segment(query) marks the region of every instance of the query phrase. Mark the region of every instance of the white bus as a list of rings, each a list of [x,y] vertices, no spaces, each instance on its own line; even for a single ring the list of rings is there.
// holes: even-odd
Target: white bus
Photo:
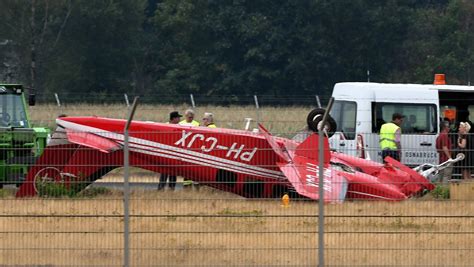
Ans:
[[[393,113],[402,113],[405,117],[402,127],[402,163],[413,166],[425,163],[438,164],[438,155],[435,145],[435,141],[439,133],[439,123],[441,119],[450,118],[454,128],[461,121],[474,121],[474,87],[469,86],[449,85],[392,84],[374,83],[349,82],[335,84],[332,96],[336,99],[330,114],[337,123],[337,131],[330,139],[331,149],[341,152],[377,161],[382,162],[378,133],[382,124],[391,121]]]

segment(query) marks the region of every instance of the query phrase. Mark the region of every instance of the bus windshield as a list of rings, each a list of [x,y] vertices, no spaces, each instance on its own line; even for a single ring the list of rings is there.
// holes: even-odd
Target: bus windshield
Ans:
[[[332,109],[330,112],[331,118],[332,116],[337,125],[337,132],[343,133],[345,138],[351,140],[355,139],[356,123],[356,116],[357,106],[356,102],[350,101],[344,101],[336,100],[333,105]]]

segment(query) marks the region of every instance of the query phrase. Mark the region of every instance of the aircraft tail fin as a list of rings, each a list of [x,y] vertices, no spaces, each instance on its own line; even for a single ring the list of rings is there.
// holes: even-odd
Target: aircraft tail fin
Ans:
[[[64,144],[66,145],[54,146],[47,146],[44,151],[42,155],[38,158],[34,165],[30,167],[24,181],[17,192],[15,197],[24,197],[33,196],[37,194],[37,188],[36,188],[38,181],[40,182],[45,178],[49,179],[52,178],[56,179],[59,177],[59,173],[67,164],[67,163],[80,146],[76,144]]]

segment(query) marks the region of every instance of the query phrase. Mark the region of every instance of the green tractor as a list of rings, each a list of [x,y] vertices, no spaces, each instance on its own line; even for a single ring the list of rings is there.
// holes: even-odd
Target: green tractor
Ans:
[[[24,180],[28,171],[29,166],[33,165],[36,160],[44,151],[50,131],[48,128],[33,128],[29,120],[26,104],[24,89],[22,85],[14,84],[0,84],[0,189],[5,184],[13,184],[20,185]],[[29,105],[35,105],[35,95],[30,93],[29,100]]]

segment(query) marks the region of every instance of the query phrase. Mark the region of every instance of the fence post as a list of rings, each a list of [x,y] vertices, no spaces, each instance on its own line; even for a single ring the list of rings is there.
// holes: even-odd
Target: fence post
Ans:
[[[190,94],[190,95],[191,104],[194,111],[195,108],[195,103],[194,99],[193,94]]]
[[[327,109],[326,109],[322,120],[318,126],[318,135],[319,139],[318,150],[319,171],[318,178],[318,192],[319,198],[318,205],[319,203],[318,214],[319,212],[318,221],[318,267],[324,267],[324,133],[324,126],[326,122],[333,104],[334,99],[335,98],[331,97],[328,104]]]
[[[129,99],[127,94],[124,94],[124,96],[127,108],[131,107],[130,106]]]
[[[318,95],[315,95],[316,100],[318,108],[319,108],[323,107],[321,105],[320,99]]]
[[[59,112],[60,114],[64,113],[62,111],[62,107],[59,97],[57,93],[54,93],[54,94],[58,108],[59,108]]]
[[[139,97],[135,97],[133,102],[132,107],[129,112],[126,124],[124,130],[124,238],[124,262],[123,267],[130,267],[130,258],[129,251],[130,253],[129,242],[129,196],[130,192],[129,181],[129,176],[130,172],[129,167],[129,128],[134,115],[136,109],[137,103]]]
[[[254,95],[254,99],[256,108],[257,122],[257,126],[258,124],[259,122],[260,124],[260,119],[259,104],[257,95]]]

